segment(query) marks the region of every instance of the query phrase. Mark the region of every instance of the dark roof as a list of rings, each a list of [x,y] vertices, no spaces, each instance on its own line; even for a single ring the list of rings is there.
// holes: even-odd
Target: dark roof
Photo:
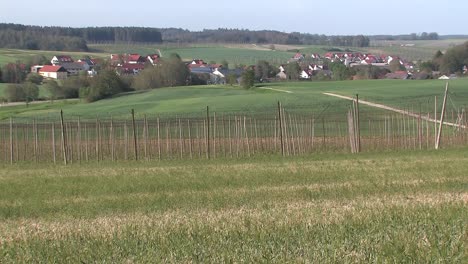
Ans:
[[[214,71],[209,67],[191,67],[189,68],[192,73],[211,73]]]

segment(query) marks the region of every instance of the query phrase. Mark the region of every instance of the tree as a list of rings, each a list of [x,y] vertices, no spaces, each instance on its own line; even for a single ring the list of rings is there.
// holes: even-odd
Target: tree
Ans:
[[[221,62],[223,68],[228,69],[229,69],[229,64],[227,60],[225,59],[224,58]]]
[[[333,73],[332,77],[334,81],[335,80],[349,80],[351,77],[350,69],[340,62],[336,61],[329,64],[330,69]]]
[[[405,70],[405,67],[401,64],[399,59],[394,59],[390,62],[389,67],[392,72],[393,72]]]
[[[298,63],[294,62],[290,62],[286,67],[286,73],[288,77],[289,80],[299,80],[301,69]]]
[[[29,103],[30,102],[35,100],[38,99],[39,95],[39,89],[37,85],[33,83],[29,82],[27,82],[22,85],[24,91],[26,104],[28,105]]]
[[[237,79],[236,75],[231,73],[230,75],[229,73],[226,77],[226,81],[228,85],[229,84],[231,86],[232,86],[237,83]]]
[[[29,73],[26,77],[26,81],[29,82],[33,83],[37,85],[39,85],[41,84],[43,80],[43,76],[36,73]]]
[[[50,98],[52,101],[60,98],[64,98],[64,95],[63,90],[56,81],[51,79],[52,80],[47,80],[44,84],[44,88],[49,92],[50,96]]]
[[[26,95],[22,86],[23,85],[17,84],[8,84],[5,90],[5,94],[8,101],[10,102],[14,102],[25,101],[26,97]]]
[[[241,80],[241,86],[245,89],[249,89],[253,87],[254,86],[255,78],[255,74],[253,70],[252,69],[248,69],[242,73]]]
[[[447,74],[461,72],[463,71],[463,67],[468,64],[468,42],[465,42],[464,44],[456,46],[448,50],[443,56],[440,61],[440,70],[443,74]]]
[[[93,78],[90,86],[82,89],[83,91],[82,95],[85,96],[87,101],[90,102],[96,101],[125,91],[129,88],[125,86],[125,84],[116,73],[115,71],[109,70],[104,70],[98,75]]]
[[[21,63],[19,60],[18,62],[14,63],[9,63],[3,66],[2,71],[2,78],[3,82],[8,83],[20,83],[24,81],[26,77],[27,73],[26,69],[26,65]]]

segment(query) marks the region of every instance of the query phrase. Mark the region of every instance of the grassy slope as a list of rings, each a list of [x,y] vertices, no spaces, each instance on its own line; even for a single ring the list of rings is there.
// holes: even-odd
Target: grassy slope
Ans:
[[[371,153],[358,155],[327,155],[288,159],[273,157],[248,160],[223,160],[203,162],[124,163],[76,164],[68,167],[37,164],[23,164],[15,166],[3,166],[0,173],[0,258],[7,262],[55,261],[86,262],[187,262],[191,261],[210,262],[360,262],[466,262],[468,214],[466,210],[468,193],[468,150],[463,149],[438,152]]]
[[[404,108],[413,108],[417,111],[421,105],[422,111],[433,111],[433,104],[434,96],[438,95],[440,104],[446,82],[437,80],[418,81],[377,80],[375,81],[317,82],[279,83],[265,84],[264,88],[271,88],[292,91],[290,94],[276,91],[259,89],[245,90],[238,87],[222,86],[202,86],[165,88],[103,100],[91,104],[85,103],[62,105],[50,105],[42,110],[36,109],[31,110],[23,109],[15,117],[23,117],[57,115],[62,106],[66,114],[79,115],[83,117],[94,117],[98,114],[118,116],[127,115],[133,107],[137,113],[153,114],[176,113],[187,115],[201,115],[208,104],[213,111],[224,112],[242,111],[261,112],[270,112],[274,111],[276,103],[279,99],[285,107],[295,108],[299,111],[318,112],[322,111],[344,113],[350,104],[344,100],[323,95],[322,92],[333,92],[345,95],[354,96],[357,92],[362,99]],[[463,107],[468,100],[468,78],[450,81],[451,99],[449,103],[449,109],[456,107]],[[8,108],[3,108],[0,117],[8,117]]]

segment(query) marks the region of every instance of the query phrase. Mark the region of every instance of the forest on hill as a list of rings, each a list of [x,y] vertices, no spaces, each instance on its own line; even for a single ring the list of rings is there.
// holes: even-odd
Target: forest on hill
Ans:
[[[87,43],[98,43],[102,42],[111,43],[129,42],[136,43],[162,43],[162,38],[161,33],[156,29],[152,28],[134,27],[89,27],[85,28],[53,27],[29,26],[14,24],[0,24],[0,48],[11,48],[37,50],[77,51],[88,51]]]
[[[195,31],[173,28],[120,27],[89,27],[83,28],[31,26],[0,23],[0,48],[9,48],[39,50],[76,51],[88,51],[87,43],[160,43],[164,42],[171,43],[249,43],[266,44],[264,43],[303,45],[325,45],[355,47],[369,47],[369,38],[363,35],[351,36],[330,36],[314,34],[305,34],[296,32],[290,33],[268,30],[255,31],[240,29],[225,29],[221,28],[212,30]]]

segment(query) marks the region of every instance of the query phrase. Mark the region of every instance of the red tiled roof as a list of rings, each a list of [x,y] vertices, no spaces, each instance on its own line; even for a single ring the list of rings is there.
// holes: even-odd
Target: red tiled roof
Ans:
[[[131,54],[129,55],[128,56],[128,60],[126,61],[137,61],[141,59],[141,56],[138,54]]]
[[[55,56],[59,61],[64,62],[73,62],[73,60],[70,56],[64,55],[57,55],[59,56]]]
[[[46,65],[40,69],[39,72],[57,72],[62,71],[60,72],[67,71],[61,66],[56,66]]]

